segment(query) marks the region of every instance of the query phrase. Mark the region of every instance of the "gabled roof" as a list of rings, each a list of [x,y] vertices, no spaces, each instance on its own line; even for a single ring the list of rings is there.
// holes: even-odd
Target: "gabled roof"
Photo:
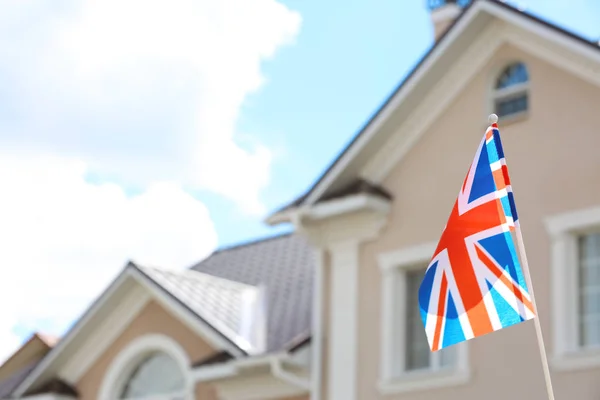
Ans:
[[[235,282],[229,282],[223,279],[190,270],[176,272],[159,270],[155,268],[142,267],[130,262],[107,289],[89,308],[67,333],[63,339],[31,370],[15,390],[15,394],[20,396],[34,386],[45,383],[43,378],[45,371],[57,362],[65,351],[74,349],[74,342],[89,334],[89,325],[110,313],[116,301],[130,291],[137,284],[154,296],[161,295],[163,300],[173,307],[181,309],[184,314],[196,320],[202,336],[206,337],[218,350],[225,350],[237,356],[252,353],[255,349],[250,342],[242,339],[237,322],[242,318],[235,314],[248,312],[244,307],[249,303],[245,301],[244,296],[256,297],[258,288]]]
[[[569,40],[575,45],[587,47],[596,51],[600,51],[598,43],[586,39],[529,13],[517,9],[499,0],[473,0],[447,30],[434,44],[418,62],[407,76],[393,91],[380,107],[369,119],[347,146],[314,183],[306,193],[273,213],[267,221],[282,221],[274,216],[284,211],[303,206],[308,206],[324,200],[332,193],[350,185],[358,179],[365,179],[359,176],[357,164],[365,163],[368,157],[366,153],[373,150],[368,147],[373,147],[374,137],[383,135],[380,128],[384,121],[389,118],[393,110],[400,107],[406,108],[420,101],[412,98],[410,102],[404,100],[415,91],[416,86],[421,84],[428,70],[447,52],[449,47],[455,46],[460,33],[472,28],[474,17],[478,14],[501,14],[514,19],[520,19],[556,33]]]

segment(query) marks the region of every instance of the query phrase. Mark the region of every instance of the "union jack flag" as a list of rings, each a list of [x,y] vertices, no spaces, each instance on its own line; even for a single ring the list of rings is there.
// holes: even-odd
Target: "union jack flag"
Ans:
[[[494,122],[487,130],[481,141],[435,252],[429,264],[419,290],[420,311],[431,350],[436,351],[454,344],[517,324],[535,317],[534,308],[517,255],[512,235],[518,221],[515,204],[498,128]]]

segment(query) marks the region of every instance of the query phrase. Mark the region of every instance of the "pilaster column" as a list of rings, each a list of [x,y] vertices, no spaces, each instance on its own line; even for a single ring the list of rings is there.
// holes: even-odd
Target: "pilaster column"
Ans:
[[[329,317],[330,325],[328,356],[328,375],[329,379],[328,390],[328,400],[356,400],[357,378],[358,326],[358,302],[359,242],[355,240],[346,240],[340,242],[332,243],[329,247],[331,258],[331,283],[329,297],[331,313]]]

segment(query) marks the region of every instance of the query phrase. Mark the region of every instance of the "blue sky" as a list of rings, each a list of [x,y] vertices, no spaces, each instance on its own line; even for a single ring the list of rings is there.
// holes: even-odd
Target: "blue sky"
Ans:
[[[13,305],[0,311],[0,359],[34,329],[60,335],[117,274],[128,260],[170,268],[189,266],[217,248],[272,235],[290,227],[268,228],[262,221],[266,214],[303,193],[321,174],[432,44],[432,29],[424,0],[335,1],[299,0],[186,0],[170,3],[159,0],[7,0],[0,11],[0,159],[0,244],[0,303]],[[589,38],[600,38],[600,4],[595,0],[532,0],[523,5],[530,11]]]
[[[294,45],[284,49],[273,59],[262,64],[268,81],[260,91],[250,96],[242,109],[239,125],[242,130],[251,132],[264,143],[280,152],[279,157],[274,160],[271,183],[262,194],[269,210],[273,210],[305,191],[321,174],[432,44],[433,40],[429,15],[423,0],[407,1],[382,0],[376,2],[358,1],[334,2],[325,5],[321,2],[288,0],[283,2],[301,14],[303,19],[302,27]],[[526,10],[588,38],[600,38],[600,29],[597,25],[600,15],[600,3],[589,0],[564,1],[550,0],[508,3],[526,6]],[[288,226],[273,228],[264,225],[259,218],[243,216],[236,212],[233,204],[223,205],[219,198],[204,193],[200,195],[211,210],[221,245],[227,245],[288,230]]]

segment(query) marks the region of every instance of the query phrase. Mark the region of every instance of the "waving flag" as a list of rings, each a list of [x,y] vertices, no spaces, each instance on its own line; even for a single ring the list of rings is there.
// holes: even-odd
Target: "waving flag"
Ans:
[[[534,318],[534,308],[517,255],[512,235],[518,218],[497,124],[493,123],[487,130],[479,146],[432,259],[429,264],[419,290],[420,309],[430,347],[434,351]]]

